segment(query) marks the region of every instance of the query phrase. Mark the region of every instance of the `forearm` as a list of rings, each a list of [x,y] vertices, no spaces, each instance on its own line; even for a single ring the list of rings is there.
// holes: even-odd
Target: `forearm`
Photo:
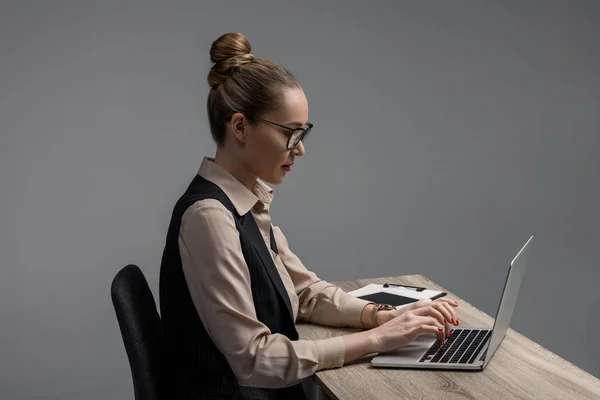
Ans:
[[[362,319],[365,306],[368,302],[345,293],[342,289],[328,282],[320,280],[317,280],[298,292],[299,303],[298,314],[298,319],[309,322],[328,326],[343,327],[366,328],[371,328],[372,324]]]

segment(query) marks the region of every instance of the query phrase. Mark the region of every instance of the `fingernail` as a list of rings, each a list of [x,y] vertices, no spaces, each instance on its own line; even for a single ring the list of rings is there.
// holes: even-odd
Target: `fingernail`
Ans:
[[[448,322],[444,319],[443,321],[445,325],[447,323]]]
[[[451,329],[448,333],[448,337],[452,337],[452,335],[453,331]]]
[[[457,326],[459,324],[459,320],[457,318],[456,322]]]
[[[441,333],[443,330],[443,328],[439,327],[438,329]]]

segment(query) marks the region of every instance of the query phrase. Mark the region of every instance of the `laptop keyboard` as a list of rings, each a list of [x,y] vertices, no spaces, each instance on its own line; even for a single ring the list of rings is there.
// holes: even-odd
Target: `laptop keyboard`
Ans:
[[[463,329],[453,329],[451,337],[447,338],[444,344],[440,346],[436,341],[418,362],[439,363],[447,363],[470,364],[476,360],[477,355],[485,345],[491,334],[491,330]]]

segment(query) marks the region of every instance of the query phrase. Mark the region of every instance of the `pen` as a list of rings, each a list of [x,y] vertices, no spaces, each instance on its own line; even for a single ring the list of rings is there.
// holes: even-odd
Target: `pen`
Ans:
[[[422,292],[422,291],[426,290],[426,288],[413,286],[397,284],[389,283],[384,283],[383,286],[384,288],[393,287],[398,287],[405,288],[410,290],[414,290],[418,292]]]

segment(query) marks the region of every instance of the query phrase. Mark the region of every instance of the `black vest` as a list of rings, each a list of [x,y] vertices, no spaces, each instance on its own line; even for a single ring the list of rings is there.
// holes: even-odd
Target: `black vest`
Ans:
[[[181,219],[186,209],[198,201],[211,198],[220,201],[234,216],[239,235],[244,258],[248,266],[251,280],[251,287],[257,318],[274,333],[280,333],[292,340],[299,340],[294,323],[291,302],[258,227],[251,212],[240,216],[227,196],[218,186],[196,174],[187,190],[175,205],[168,231],[161,267],[159,296],[163,331],[163,343],[161,383],[164,400],[228,399],[305,399],[301,385],[283,389],[271,389],[240,386],[226,359],[209,337],[192,301],[183,272],[178,243]],[[272,250],[277,253],[277,247],[271,230]]]

